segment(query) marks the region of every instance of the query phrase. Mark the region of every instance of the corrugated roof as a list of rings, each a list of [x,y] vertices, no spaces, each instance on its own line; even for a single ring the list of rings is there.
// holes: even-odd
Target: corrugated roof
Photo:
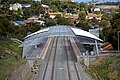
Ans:
[[[22,25],[27,23],[24,23],[26,22],[21,21],[14,21],[17,23]]]
[[[95,39],[101,41],[103,41],[101,39],[90,33],[86,31],[76,28],[71,28],[76,35],[83,36]]]
[[[24,22],[29,23],[35,22],[32,20],[24,20]]]
[[[86,31],[79,29],[75,27],[62,25],[56,25],[58,26],[53,26],[45,28],[42,29],[29,35],[27,35],[24,39],[24,41],[22,45],[19,46],[22,47],[23,47],[23,57],[25,56],[27,57],[31,55],[34,56],[30,53],[34,53],[34,52],[32,51],[36,50],[34,46],[37,45],[37,46],[40,45],[44,45],[46,42],[48,38],[48,37],[61,36],[68,36],[77,37],[76,40],[77,42],[81,42],[81,44],[88,43],[94,43],[94,40],[102,41],[101,39]],[[85,40],[83,41],[80,40]],[[35,55],[36,53],[35,51],[35,53]],[[88,40],[90,41],[87,41]],[[42,47],[41,48],[42,50]]]
[[[75,27],[68,26],[62,25],[58,25],[60,26],[53,26],[46,28],[40,30],[31,34],[26,36],[24,39],[25,39],[23,45],[23,46],[27,46],[36,45],[42,43],[43,39],[48,37],[61,36],[74,36],[72,37],[79,36],[83,36],[94,39],[101,41],[103,41],[101,39],[86,31],[79,29]]]

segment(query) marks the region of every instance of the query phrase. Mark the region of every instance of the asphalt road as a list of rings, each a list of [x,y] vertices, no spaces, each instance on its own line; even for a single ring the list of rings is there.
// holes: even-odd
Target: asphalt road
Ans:
[[[71,48],[71,46],[69,42],[69,37],[54,37],[51,42],[50,46],[47,52],[45,59],[41,61],[41,66],[40,64],[39,70],[35,77],[35,80],[91,80],[90,78],[85,72],[81,65],[76,62],[74,53]]]

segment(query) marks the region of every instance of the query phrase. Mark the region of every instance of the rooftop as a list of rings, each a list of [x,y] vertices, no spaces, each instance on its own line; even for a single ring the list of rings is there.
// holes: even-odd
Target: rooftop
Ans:
[[[25,22],[21,21],[14,21],[17,23],[21,25],[27,24]]]
[[[74,16],[73,16],[69,15],[71,16],[66,16],[66,18],[74,19],[78,19],[78,15]]]
[[[12,15],[6,14],[0,14],[0,17],[5,17],[10,16]]]
[[[62,25],[56,25],[58,26],[53,26],[42,29],[29,35],[27,35],[24,39],[24,43],[20,46],[30,46],[40,44],[42,43],[43,39],[50,37],[59,36],[73,36],[71,37],[81,36],[89,38],[100,41],[103,41],[101,39],[90,33],[81,29],[75,27]]]
[[[89,17],[100,17],[102,15],[92,14],[88,14]]]
[[[35,21],[32,20],[24,20],[25,23],[31,23]]]
[[[52,12],[47,14],[52,15],[63,14],[62,12]]]

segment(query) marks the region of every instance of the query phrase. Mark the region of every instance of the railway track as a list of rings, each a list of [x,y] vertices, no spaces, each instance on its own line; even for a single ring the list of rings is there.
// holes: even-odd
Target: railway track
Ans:
[[[69,64],[67,51],[66,47],[65,43],[66,45],[65,36],[63,40],[64,40],[64,46],[65,44],[64,48],[65,47],[64,51],[65,49],[65,54],[67,63],[67,67],[69,80],[71,80],[71,77]]]
[[[68,37],[65,37],[64,42],[65,46],[65,50],[67,59],[67,63],[69,76],[69,80],[73,80],[74,79],[70,77],[72,77],[72,71],[69,70],[72,69],[73,69],[72,66],[69,65],[73,64],[74,66],[75,73],[77,78],[77,79],[74,80],[80,80],[80,76],[79,72],[77,68],[75,56],[74,52],[69,42]],[[68,57],[71,57],[72,63],[70,62],[70,58]],[[67,46],[67,47],[66,48],[66,46]],[[68,56],[68,54],[69,54],[69,55]]]
[[[70,43],[68,39],[70,37],[54,37],[51,41],[50,46],[48,50],[46,56],[44,61],[43,59],[43,64],[41,65],[43,65],[40,69],[38,76],[35,80],[80,80],[80,76],[78,68],[78,65],[76,65],[76,61],[74,52],[73,51]]]
[[[56,44],[55,45],[55,49],[53,61],[52,71],[51,80],[53,80],[54,79],[55,69],[56,58],[56,54],[58,43],[58,38],[60,37],[57,37]]]
[[[59,37],[55,37],[55,39],[54,37],[51,43],[50,52],[49,50],[48,60],[46,61],[44,70],[42,76],[40,80],[46,80],[46,76],[48,71],[47,68],[48,70],[48,66],[51,66],[49,65],[50,61],[53,61],[52,66],[51,70],[52,68],[51,75],[51,80],[53,80],[54,72],[53,74],[54,70],[55,62],[56,51],[57,47],[56,49],[58,38]],[[53,52],[52,51],[54,51],[54,55]],[[53,56],[54,56],[54,57],[53,58]],[[50,71],[49,70],[49,72],[50,72]]]

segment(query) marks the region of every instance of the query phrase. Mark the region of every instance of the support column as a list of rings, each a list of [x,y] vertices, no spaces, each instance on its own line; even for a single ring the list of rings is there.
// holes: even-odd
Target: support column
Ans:
[[[23,46],[23,50],[22,57],[23,58],[27,55],[25,54],[26,52],[26,46]]]
[[[99,56],[98,45],[97,40],[95,40],[96,51],[97,55],[98,56]]]

